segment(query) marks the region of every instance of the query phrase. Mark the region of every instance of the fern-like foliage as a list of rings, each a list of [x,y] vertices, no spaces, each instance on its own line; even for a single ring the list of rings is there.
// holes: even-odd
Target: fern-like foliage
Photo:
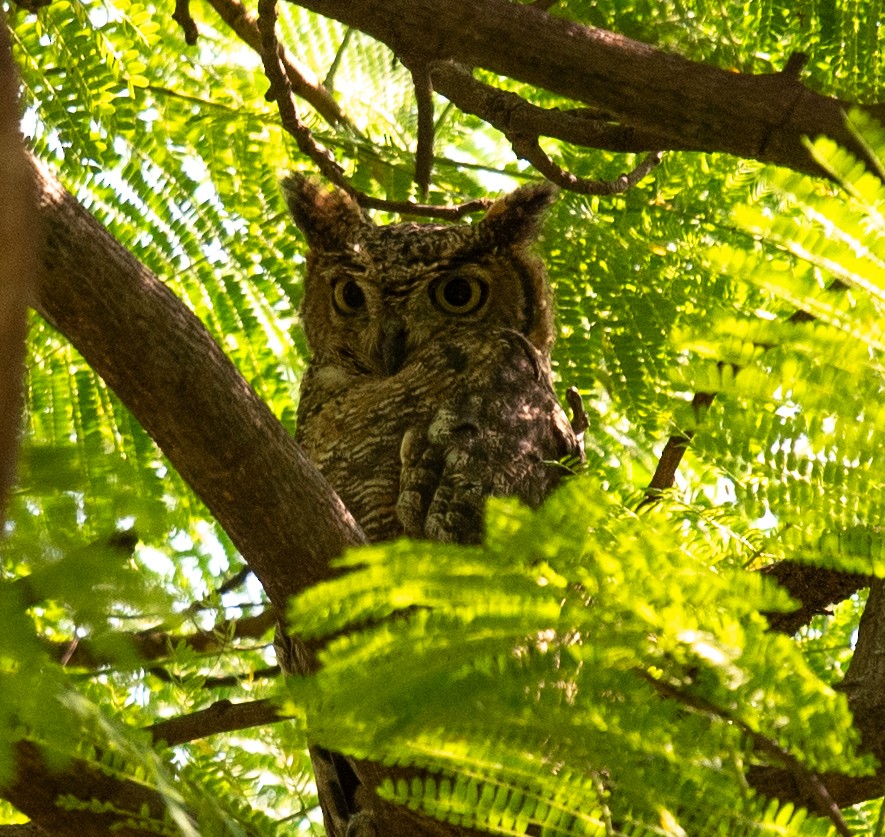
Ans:
[[[547,834],[657,833],[665,821],[692,834],[807,834],[804,817],[779,812],[746,792],[739,777],[748,764],[778,751],[810,770],[867,771],[870,763],[851,754],[851,721],[843,699],[816,677],[791,639],[769,633],[759,612],[787,606],[787,600],[756,574],[715,565],[715,555],[686,549],[680,520],[636,519],[584,478],[575,478],[534,514],[509,502],[492,503],[485,546],[468,549],[408,541],[355,551],[343,562],[352,572],[297,599],[290,610],[295,630],[308,636],[352,629],[328,645],[319,676],[294,686],[293,698],[308,705],[308,724],[323,744],[358,756],[430,769],[433,776],[417,783],[384,786],[382,794],[449,821],[479,825],[500,834],[519,834],[530,824]]]
[[[817,159],[841,182],[847,194],[835,195],[824,183],[781,171],[766,172],[764,201],[735,212],[736,223],[769,245],[749,250],[723,246],[715,254],[721,269],[749,281],[765,294],[768,301],[755,312],[720,318],[705,335],[685,334],[683,344],[703,359],[683,365],[679,376],[689,390],[719,393],[716,403],[697,431],[697,455],[716,462],[731,478],[749,513],[771,513],[779,524],[778,542],[789,556],[816,559],[858,572],[882,574],[885,543],[879,530],[885,499],[880,463],[885,421],[882,372],[885,241],[882,210],[885,202],[883,183],[848,154],[822,139],[812,146]],[[854,124],[873,155],[883,160],[885,141],[881,128],[854,114]]]

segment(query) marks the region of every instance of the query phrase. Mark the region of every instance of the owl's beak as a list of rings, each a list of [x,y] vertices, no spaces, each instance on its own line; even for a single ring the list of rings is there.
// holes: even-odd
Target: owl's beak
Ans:
[[[400,320],[385,324],[382,331],[381,351],[384,370],[387,375],[394,375],[404,364],[406,356],[407,330]]]

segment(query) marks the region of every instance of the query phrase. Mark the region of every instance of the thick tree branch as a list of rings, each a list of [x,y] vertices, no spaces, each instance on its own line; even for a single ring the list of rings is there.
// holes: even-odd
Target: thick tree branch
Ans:
[[[15,748],[17,781],[2,789],[2,796],[53,837],[83,837],[87,835],[112,834],[122,837],[145,837],[150,834],[169,833],[164,829],[154,830],[127,825],[127,819],[137,820],[144,813],[158,822],[163,822],[166,807],[162,797],[143,783],[109,775],[86,762],[75,760],[62,771],[50,769],[37,747],[29,742],[19,742]],[[78,801],[83,807],[60,807],[58,803],[61,798]],[[104,810],[94,810],[92,800],[100,800],[108,805]]]
[[[19,130],[18,85],[4,15],[0,9],[0,255],[0,380],[0,534],[3,529],[6,495],[15,477],[21,416],[27,310],[34,291],[37,268],[36,212],[33,179]]]
[[[619,35],[557,18],[536,7],[497,0],[389,0],[382,4],[367,0],[291,0],[301,6],[354,27],[387,44],[398,55],[431,62],[453,60],[531,84],[601,110],[625,128],[643,132],[656,138],[648,151],[672,148],[722,152],[822,175],[803,142],[803,137],[825,134],[866,160],[866,153],[845,125],[843,113],[848,104],[813,92],[799,82],[791,65],[788,72],[764,75],[737,74],[670,54]],[[869,113],[882,112],[882,106],[868,106]]]
[[[48,172],[38,167],[39,199],[47,242],[36,307],[47,320],[60,330],[130,409],[221,524],[257,576],[275,607],[281,612],[289,597],[330,576],[329,560],[364,539],[348,511],[264,403],[249,386],[195,316],[163,284],[129,254]]]

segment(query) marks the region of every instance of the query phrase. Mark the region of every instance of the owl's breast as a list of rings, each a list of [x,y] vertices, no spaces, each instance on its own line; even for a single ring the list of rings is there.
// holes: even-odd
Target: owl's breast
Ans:
[[[481,538],[486,497],[514,495],[531,505],[538,505],[566,471],[558,461],[580,456],[580,447],[552,389],[548,361],[520,335],[507,329],[489,333],[451,335],[445,344],[438,343],[419,349],[395,375],[353,375],[333,366],[314,365],[303,378],[296,438],[363,528],[370,541],[388,540],[402,534],[439,540],[475,542]]]
[[[395,538],[403,532],[396,513],[401,471],[400,450],[402,440],[409,427],[421,422],[426,411],[419,403],[416,393],[404,376],[354,376],[332,366],[309,369],[303,380],[297,418],[296,439],[360,524],[371,542]]]

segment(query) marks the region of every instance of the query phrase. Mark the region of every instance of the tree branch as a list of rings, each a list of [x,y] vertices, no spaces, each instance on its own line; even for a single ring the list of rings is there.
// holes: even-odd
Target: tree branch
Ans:
[[[292,91],[307,102],[331,125],[348,124],[348,120],[329,90],[316,79],[311,78],[312,74],[307,68],[300,65],[282,46],[278,55]],[[261,55],[261,35],[254,19],[239,0],[208,0],[220,17],[227,23],[240,39],[257,53]]]
[[[86,835],[111,834],[127,837],[144,837],[151,834],[168,834],[166,828],[154,830],[130,824],[146,816],[161,824],[167,808],[161,796],[144,783],[109,775],[85,761],[75,759],[68,763],[64,771],[50,769],[37,747],[30,742],[22,741],[15,746],[17,780],[2,789],[2,796],[53,837],[82,837]],[[61,798],[79,802],[77,807],[58,805]],[[101,810],[95,810],[94,801],[105,803]]]
[[[530,163],[549,180],[564,189],[586,195],[611,195],[623,193],[640,181],[656,166],[660,163],[662,152],[652,152],[630,173],[622,175],[613,181],[605,181],[580,178],[555,164],[540,146],[537,137],[508,136],[516,155]]]
[[[429,68],[426,63],[420,62],[410,67],[415,93],[417,112],[417,146],[415,156],[415,172],[414,179],[419,197],[422,201],[426,201],[429,191],[433,164],[434,130],[433,90]]]
[[[764,613],[772,630],[788,634],[792,634],[811,621],[814,616],[827,613],[828,608],[847,599],[871,583],[870,577],[792,561],[781,561],[761,569],[762,574],[771,577],[795,599],[800,602],[800,607],[792,612]]]
[[[757,751],[781,763],[786,774],[790,776],[794,783],[805,791],[810,809],[831,820],[838,834],[851,837],[851,832],[829,790],[819,775],[810,770],[791,752],[780,745],[774,740],[753,729],[750,725],[730,712],[697,695],[691,693],[680,687],[651,676],[646,672],[641,670],[636,673],[648,683],[663,697],[672,699],[684,708],[726,721],[740,729]]]
[[[21,417],[22,391],[28,307],[34,293],[37,269],[37,224],[33,178],[19,131],[18,81],[14,66],[4,14],[0,8],[0,255],[0,381],[0,534],[3,530],[6,495],[15,478]]]
[[[168,632],[158,627],[132,634],[117,634],[125,642],[137,659],[149,662],[169,657],[175,645],[184,644],[198,654],[212,653],[230,649],[232,640],[246,638],[257,639],[267,634],[277,621],[277,615],[271,607],[257,615],[234,620],[225,620],[218,623],[210,630],[203,630],[190,634],[177,634]],[[95,648],[87,639],[77,639],[70,642],[46,642],[51,657],[67,667],[95,669],[117,662],[117,654],[110,656]]]
[[[885,765],[885,731],[882,720],[885,709],[885,639],[885,579],[874,579],[870,585],[870,592],[859,627],[856,646],[844,680],[838,688],[846,694],[855,717],[855,724],[862,734],[864,747],[873,753]]]
[[[172,15],[172,19],[181,26],[187,44],[191,46],[196,45],[199,35],[198,27],[190,12],[189,4],[189,0],[175,0],[175,9]]]
[[[328,563],[346,547],[363,542],[362,534],[343,504],[258,395],[254,392],[199,321],[169,289],[137,261],[45,170],[38,165],[39,204],[47,237],[36,307],[41,314],[65,335],[133,413],[224,528],[258,578],[278,613],[284,610],[289,597],[333,575]]]
[[[397,55],[434,62],[453,60],[467,66],[480,67],[584,103],[607,114],[623,128],[652,134],[656,140],[645,151],[680,149],[724,152],[815,174],[824,174],[804,144],[803,137],[825,134],[866,161],[867,154],[843,121],[846,102],[815,93],[799,83],[793,65],[788,72],[763,75],[738,74],[670,54],[620,35],[557,18],[536,7],[497,0],[388,0],[383,5],[370,0],[291,0],[301,6],[354,27],[387,44]],[[881,113],[883,106],[866,106],[868,113]]]
[[[275,702],[268,700],[260,700],[235,704],[223,699],[203,710],[157,723],[147,728],[155,742],[164,742],[168,747],[207,737],[211,735],[254,727],[291,719],[279,714]]]

